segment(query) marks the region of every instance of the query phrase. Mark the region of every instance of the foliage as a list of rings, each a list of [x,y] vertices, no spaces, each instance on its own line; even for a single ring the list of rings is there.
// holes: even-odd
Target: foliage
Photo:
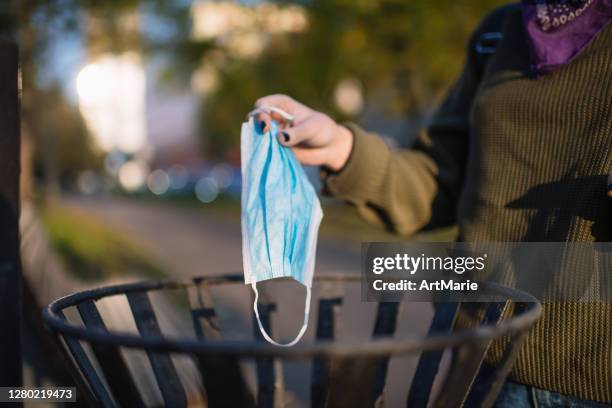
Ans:
[[[52,33],[59,30],[78,30],[86,39],[89,53],[97,50],[114,51],[136,48],[149,55],[159,53],[170,56],[169,72],[185,81],[195,69],[205,61],[216,71],[218,86],[202,96],[200,123],[201,135],[209,155],[223,155],[237,151],[238,125],[258,97],[272,93],[286,93],[315,108],[328,112],[340,120],[357,119],[338,111],[333,102],[334,89],[341,80],[348,77],[357,79],[363,86],[366,102],[377,105],[378,110],[392,116],[421,114],[429,109],[458,74],[464,60],[465,46],[469,34],[486,12],[504,3],[500,0],[461,0],[453,2],[438,0],[330,0],[274,1],[281,5],[297,3],[305,8],[309,21],[309,29],[302,33],[272,34],[262,54],[255,59],[245,59],[211,41],[197,41],[191,37],[190,1],[138,0],[30,0],[25,2],[13,1],[16,19],[22,23],[20,37],[24,46],[24,82],[35,84],[35,63],[52,37]],[[144,35],[145,29],[131,30],[129,16],[139,12],[145,12],[163,22],[163,35]],[[245,1],[237,3],[256,6],[262,2]]]
[[[336,84],[345,77],[357,78],[363,85],[366,100],[382,90],[392,95],[381,109],[392,115],[403,115],[429,107],[458,74],[464,60],[465,46],[468,36],[486,12],[503,3],[499,1],[465,0],[455,2],[423,0],[404,1],[400,0],[316,0],[305,4],[309,16],[310,28],[306,33],[274,36],[261,57],[253,61],[247,61],[228,55],[218,68],[220,77],[218,90],[204,96],[202,123],[204,140],[213,152],[222,152],[231,147],[236,148],[237,125],[258,97],[272,93],[286,93],[315,108],[328,112],[342,120],[353,119],[336,110],[332,98]]]
[[[32,134],[37,147],[35,151],[35,161],[38,174],[55,171],[60,181],[73,180],[80,171],[88,169],[97,169],[101,167],[101,154],[93,145],[81,116],[77,108],[67,102],[60,89],[56,87],[51,88],[30,90],[31,93],[36,95],[36,99],[45,101],[45,104],[36,104],[28,111],[29,119],[28,129]]]
[[[151,258],[152,257],[134,241],[124,234],[89,216],[74,210],[62,207],[58,204],[48,204],[42,210],[42,220],[51,240],[51,244],[66,264],[68,271],[83,280],[101,280],[130,274],[146,277],[164,277],[163,273]]]
[[[46,69],[45,58],[51,44],[56,40],[59,33],[76,30],[80,0],[56,0],[52,1],[38,0],[20,1],[14,0],[5,3],[5,8],[0,7],[0,30],[8,31],[17,27],[16,34],[20,49],[20,68],[22,87],[21,101],[22,137],[27,148],[34,150],[33,163],[24,163],[25,168],[33,167],[36,175],[43,176],[48,185],[55,187],[57,183],[71,179],[81,170],[99,168],[101,164],[101,155],[93,146],[80,114],[74,105],[69,101],[61,90],[58,83],[43,83],[40,78],[44,75]],[[29,160],[29,156],[24,157]]]

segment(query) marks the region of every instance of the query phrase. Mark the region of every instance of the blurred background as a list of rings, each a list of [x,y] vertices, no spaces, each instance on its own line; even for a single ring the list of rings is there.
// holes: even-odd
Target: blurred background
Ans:
[[[448,87],[458,75],[464,60],[467,38],[484,14],[504,2],[496,0],[408,0],[217,1],[203,0],[10,0],[0,3],[0,31],[14,32],[20,45],[22,101],[22,246],[24,270],[32,297],[41,305],[77,288],[136,278],[180,277],[241,271],[239,140],[240,125],[258,97],[282,92],[341,121],[351,120],[384,135],[391,146],[409,146]],[[317,271],[359,271],[359,242],[401,239],[383,230],[363,223],[349,205],[323,198],[325,216],[321,230]],[[432,241],[454,239],[453,228],[426,232],[411,239]],[[307,169],[317,187],[317,169]]]

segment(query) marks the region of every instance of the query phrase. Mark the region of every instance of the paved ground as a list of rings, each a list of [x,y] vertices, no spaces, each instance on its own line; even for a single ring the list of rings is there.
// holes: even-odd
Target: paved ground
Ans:
[[[117,198],[91,198],[74,196],[63,198],[62,205],[86,212],[126,231],[134,237],[147,249],[158,258],[161,265],[171,274],[178,277],[188,277],[196,275],[210,275],[235,272],[242,273],[241,236],[240,225],[237,219],[228,216],[219,217],[195,208],[173,207],[167,204],[161,204]],[[359,273],[359,250],[357,246],[349,246],[323,240],[319,244],[317,259],[317,273],[336,272],[348,272]]]
[[[241,273],[242,265],[240,224],[237,219],[206,214],[202,209],[177,207],[149,202],[114,198],[100,198],[66,197],[61,204],[76,211],[85,212],[126,233],[136,240],[156,258],[165,271],[176,277],[190,277],[196,275],[213,275],[230,272]],[[292,338],[301,326],[304,303],[304,293],[299,284],[285,283],[262,284],[263,290],[276,299],[278,307],[273,319],[274,337],[286,341]],[[251,296],[246,288],[239,284],[237,289],[219,293],[215,302],[227,304],[227,312],[220,317],[220,324],[225,336],[233,338],[251,338],[253,331]],[[341,312],[342,325],[340,337],[353,340],[367,338],[371,332],[375,311],[375,304],[361,302],[359,284],[347,289],[346,300]],[[360,273],[360,255],[358,245],[323,240],[319,242],[317,258],[316,274],[336,272]],[[284,365],[284,377],[287,396],[291,406],[307,406],[309,398],[309,382],[310,364],[293,364]],[[413,357],[391,360],[387,397],[388,406],[394,406],[404,400],[416,361]],[[431,306],[422,303],[402,304],[397,336],[401,337],[425,331],[431,315]],[[126,330],[134,330],[133,323],[119,317],[130,313],[127,305],[114,303],[101,308],[102,313]],[[159,317],[161,326],[172,326],[171,331],[190,331],[189,325],[180,323],[180,319],[164,313]],[[314,336],[315,316],[311,316],[310,328],[303,340],[308,341]],[[139,366],[145,366],[144,362],[133,361]]]

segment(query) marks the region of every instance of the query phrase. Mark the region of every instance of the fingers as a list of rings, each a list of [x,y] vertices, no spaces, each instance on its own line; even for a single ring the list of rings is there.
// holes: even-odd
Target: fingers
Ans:
[[[280,94],[275,94],[260,98],[255,103],[256,108],[267,107],[276,107],[294,116],[297,122],[298,121],[306,117],[312,111],[306,106],[286,95]]]
[[[272,119],[278,122],[281,129],[285,129],[290,127],[295,123],[299,123],[310,116],[311,111],[308,107],[296,101],[292,98],[286,95],[280,94],[274,94],[257,99],[255,103],[255,108],[274,107],[283,110],[294,117],[293,123],[289,123],[283,116],[276,112],[262,113],[258,114],[256,120],[262,125],[262,129],[267,132],[270,128],[270,123]]]
[[[286,95],[279,94],[275,94],[260,98],[255,102],[255,106],[258,107],[273,106],[279,108],[288,112],[289,114],[295,108],[298,103],[290,97]]]
[[[272,119],[269,114],[268,114],[264,112],[259,112],[255,117],[255,121],[258,126],[263,132],[267,132],[269,129],[270,124],[272,120]]]
[[[287,128],[293,125],[293,122],[289,122],[287,119],[280,114],[276,112],[272,111],[269,116],[278,123],[280,128],[282,129]]]
[[[270,130],[270,124],[272,120],[276,121],[278,124],[280,129],[284,129],[292,125],[288,121],[276,112],[264,113],[266,112],[259,112],[255,118],[256,122],[259,126],[259,128],[266,132]]]
[[[301,110],[297,105],[301,105],[288,96],[280,94],[275,94],[259,98],[255,103],[255,108],[270,107],[276,107],[285,111],[288,113],[295,115],[296,110]],[[260,123],[261,127],[264,131],[268,131],[272,119],[278,122],[281,128],[284,128],[288,126],[285,119],[279,114],[275,112],[265,113],[263,112],[258,114],[256,119]]]
[[[285,146],[295,146],[305,141],[312,135],[314,130],[315,124],[312,118],[307,118],[307,119],[291,127],[286,127],[281,129],[279,133],[278,138],[281,144]]]

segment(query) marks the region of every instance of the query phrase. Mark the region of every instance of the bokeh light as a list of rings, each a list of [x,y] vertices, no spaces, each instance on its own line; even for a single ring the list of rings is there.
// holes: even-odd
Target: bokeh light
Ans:
[[[76,79],[76,86],[79,99],[79,106],[87,125],[98,145],[105,151],[110,151],[115,149],[128,153],[135,153],[143,149],[146,144],[145,105],[145,73],[138,54],[131,52],[120,54],[104,54],[81,69]]]
[[[228,188],[231,184],[233,179],[233,170],[231,166],[225,163],[222,163],[215,166],[211,171],[210,176],[216,183],[220,190],[224,190]]]
[[[346,78],[339,82],[336,87],[334,93],[334,101],[337,108],[344,113],[350,115],[356,115],[363,109],[364,101],[362,86],[360,81],[354,78]]]
[[[174,165],[169,168],[168,173],[169,178],[170,182],[170,187],[173,189],[179,190],[184,188],[189,180],[189,173],[186,167],[182,165]]]
[[[81,193],[88,195],[93,194],[97,192],[100,186],[98,175],[93,170],[87,170],[80,173],[77,179],[77,187]]]
[[[168,190],[170,185],[170,178],[165,171],[160,169],[157,169],[151,172],[147,178],[147,185],[149,189],[153,194],[157,195],[161,195],[165,194]]]
[[[217,184],[214,179],[209,177],[205,177],[200,179],[197,183],[195,187],[195,194],[198,200],[204,203],[209,203],[214,201],[217,197],[219,193],[219,189]]]
[[[143,187],[147,176],[148,170],[146,163],[140,161],[130,160],[121,165],[118,172],[118,178],[119,182],[124,189],[129,192],[133,192]]]

